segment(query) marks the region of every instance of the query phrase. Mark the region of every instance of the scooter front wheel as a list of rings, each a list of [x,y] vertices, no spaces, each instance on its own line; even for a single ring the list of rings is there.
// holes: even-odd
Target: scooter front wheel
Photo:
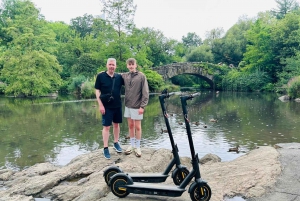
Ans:
[[[122,198],[126,197],[129,193],[126,188],[125,185],[127,184],[128,178],[128,177],[123,175],[117,176],[117,175],[113,177],[112,177],[110,181],[110,186],[112,193],[116,196],[120,198]]]
[[[199,190],[198,185],[192,185],[194,184],[190,185],[193,187],[190,190],[190,197],[192,201],[209,201],[211,197],[211,190],[208,184],[204,183],[200,188]]]
[[[121,169],[117,167],[111,167],[109,168],[105,171],[104,172],[103,176],[104,176],[105,181],[107,184],[108,185],[109,185],[109,181],[112,176],[123,171],[119,170]]]
[[[174,170],[172,175],[173,177],[173,181],[175,185],[180,185],[182,182],[186,177],[189,173],[189,170],[188,169],[184,167],[184,168],[179,169],[177,168]]]

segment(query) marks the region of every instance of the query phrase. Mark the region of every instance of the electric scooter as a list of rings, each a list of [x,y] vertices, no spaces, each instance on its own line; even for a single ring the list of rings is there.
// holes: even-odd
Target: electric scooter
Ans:
[[[182,195],[186,189],[185,189],[191,180],[194,178],[195,180],[190,186],[188,191],[190,195],[191,201],[209,201],[211,197],[211,190],[209,186],[206,181],[202,180],[200,173],[199,161],[198,154],[195,154],[194,146],[190,127],[186,105],[186,101],[191,99],[200,93],[190,95],[182,96],[180,97],[182,106],[183,114],[185,122],[191,154],[192,171],[185,177],[179,186],[175,186],[159,184],[152,184],[148,183],[134,182],[130,175],[123,173],[118,173],[111,177],[110,182],[109,180],[111,190],[115,196],[122,198],[126,197],[129,193],[138,194],[157,195],[162,196],[174,197],[178,197]]]
[[[175,169],[172,172],[172,178],[175,185],[179,185],[183,180],[189,173],[189,171],[186,166],[181,165],[180,158],[178,153],[179,151],[177,146],[178,145],[174,143],[174,141],[168,118],[168,116],[165,105],[165,99],[170,97],[171,95],[175,94],[174,92],[170,93],[165,89],[165,91],[164,89],[159,97],[159,99],[164,118],[168,133],[172,148],[173,158],[170,162],[166,168],[163,173],[129,173],[131,178],[135,182],[156,183],[165,182],[168,176],[174,165],[175,165]],[[109,185],[109,181],[111,177],[115,174],[123,172],[118,166],[112,166],[110,167],[104,171],[103,175],[106,183]]]

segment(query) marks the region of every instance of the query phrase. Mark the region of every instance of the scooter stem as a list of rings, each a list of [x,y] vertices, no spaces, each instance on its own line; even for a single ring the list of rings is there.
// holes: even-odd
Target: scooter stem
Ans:
[[[195,160],[196,154],[195,156],[195,151],[193,142],[191,130],[188,117],[188,113],[186,105],[187,105],[187,100],[189,100],[195,97],[196,96],[200,95],[200,93],[196,93],[194,94],[183,96],[180,97],[181,101],[183,114],[186,127],[187,134],[190,147],[191,155],[192,160]]]

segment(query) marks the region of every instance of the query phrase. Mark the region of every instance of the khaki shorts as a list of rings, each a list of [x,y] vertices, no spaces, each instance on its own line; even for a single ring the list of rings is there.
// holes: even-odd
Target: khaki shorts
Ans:
[[[140,109],[136,109],[125,107],[124,116],[124,117],[133,119],[134,120],[142,120],[143,118],[143,114],[139,114],[138,111]]]

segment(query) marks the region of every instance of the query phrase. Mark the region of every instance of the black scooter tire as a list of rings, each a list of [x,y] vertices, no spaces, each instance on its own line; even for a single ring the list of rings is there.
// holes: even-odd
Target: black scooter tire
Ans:
[[[174,184],[176,185],[180,185],[182,182],[186,177],[189,173],[189,170],[188,169],[184,167],[185,168],[177,169],[179,168],[175,168],[172,175]]]
[[[190,197],[192,201],[209,201],[211,197],[211,190],[208,184],[204,183],[201,188],[202,196],[198,189],[198,185],[194,184],[194,186],[192,183],[191,187],[192,187],[190,190]]]
[[[119,168],[115,167],[117,168],[111,168],[105,171],[103,175],[106,183],[108,184],[106,185],[109,185],[109,181],[112,176],[118,173],[122,172]]]
[[[127,187],[121,187],[119,186],[123,186],[127,184],[128,178],[128,177],[123,175],[117,176],[117,175],[112,178],[111,177],[110,184],[111,184],[110,186],[112,193],[116,196],[120,198],[122,198],[126,197],[129,193],[126,188]]]

